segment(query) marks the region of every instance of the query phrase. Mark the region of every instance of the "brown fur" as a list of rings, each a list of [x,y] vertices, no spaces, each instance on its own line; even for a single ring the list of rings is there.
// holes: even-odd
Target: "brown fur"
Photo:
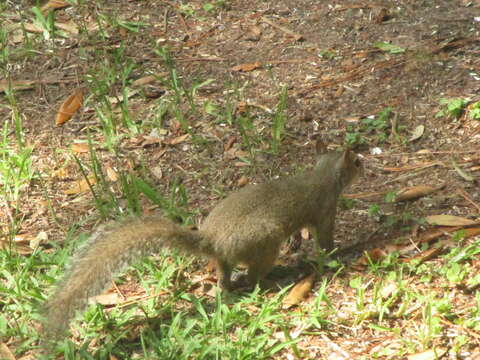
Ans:
[[[329,250],[333,249],[333,232],[337,201],[342,190],[362,172],[362,165],[355,154],[348,150],[342,153],[331,152],[320,155],[315,168],[300,175],[288,177],[258,185],[251,185],[231,194],[213,209],[199,230],[191,230],[159,216],[127,220],[97,231],[75,255],[68,271],[47,304],[45,331],[54,336],[61,333],[76,310],[83,308],[88,298],[101,292],[111,280],[114,274],[136,259],[143,257],[164,247],[172,246],[193,254],[213,258],[217,264],[217,278],[220,288],[232,290],[231,271],[240,262],[248,266],[248,281],[254,284],[270,271],[277,257],[281,243],[293,233],[304,227],[312,229],[319,247]]]

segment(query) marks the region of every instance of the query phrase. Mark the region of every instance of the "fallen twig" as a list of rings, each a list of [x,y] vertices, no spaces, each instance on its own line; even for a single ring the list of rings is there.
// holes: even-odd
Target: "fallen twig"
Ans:
[[[296,41],[300,41],[304,39],[304,36],[295,32],[280,25],[279,25],[273,21],[262,15],[261,20],[264,22],[276,28],[293,37]]]
[[[473,199],[466,193],[464,189],[460,188],[459,187],[456,191],[457,193],[474,206],[480,214],[480,205],[479,205],[473,201]]]

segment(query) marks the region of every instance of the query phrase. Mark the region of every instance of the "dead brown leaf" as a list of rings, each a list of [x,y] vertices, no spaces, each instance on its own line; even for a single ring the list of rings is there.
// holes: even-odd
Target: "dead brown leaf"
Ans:
[[[16,80],[10,82],[12,90],[25,90],[32,89],[34,84],[34,81],[24,80]],[[1,79],[0,82],[0,93],[2,93],[6,92],[9,88],[9,81],[6,79]]]
[[[69,33],[76,35],[78,35],[79,31],[79,29],[77,25],[74,22],[70,21],[68,22],[56,22],[55,25],[58,29],[63,30]]]
[[[167,143],[171,145],[175,145],[183,142],[189,139],[190,138],[190,134],[185,134],[180,136],[179,136],[172,139],[167,142]]]
[[[395,202],[400,202],[410,200],[414,200],[419,198],[430,194],[444,187],[446,185],[442,184],[443,185],[435,187],[427,185],[419,185],[402,189],[397,193],[395,198]]]
[[[312,273],[298,282],[290,291],[288,295],[284,299],[282,303],[282,308],[287,309],[299,304],[305,299],[311,290],[314,283],[315,278],[315,274]]]
[[[116,172],[111,166],[107,166],[106,171],[107,176],[110,181],[115,182],[118,180],[118,176]]]
[[[346,194],[342,195],[346,198],[351,199],[360,199],[373,201],[374,199],[375,201],[380,199],[388,193],[390,191],[379,191],[377,192],[355,193],[356,194]]]
[[[72,151],[78,153],[88,153],[89,151],[89,144],[87,143],[73,143],[71,147]]]
[[[16,358],[5,343],[1,342],[0,345],[0,359],[9,360],[15,360]]]
[[[68,177],[69,177],[69,175],[68,171],[64,168],[59,168],[61,169],[57,169],[51,172],[53,173],[51,174],[52,178],[65,179]]]
[[[438,165],[443,165],[443,163],[439,161],[427,161],[429,162],[402,167],[383,167],[383,170],[389,172],[397,172],[410,171],[419,169],[426,168]]]
[[[156,81],[157,77],[153,75],[150,75],[143,77],[136,80],[130,85],[133,87],[138,87],[146,85]]]
[[[262,33],[262,29],[257,25],[254,25],[249,27],[247,33],[246,31],[245,38],[246,40],[255,41],[259,41],[261,37]]]
[[[470,228],[464,229],[464,238],[467,238],[479,235],[480,233],[480,227],[473,227],[475,228]]]
[[[234,115],[238,115],[245,114],[247,109],[248,105],[245,101],[240,101],[235,105]]]
[[[236,136],[230,136],[227,141],[224,145],[224,151],[227,151],[231,149],[233,145],[236,141],[237,140]]]
[[[479,224],[479,221],[476,221],[461,217],[451,215],[442,214],[438,215],[432,215],[426,217],[426,222],[431,225],[448,226],[467,226]]]
[[[56,125],[59,126],[70,120],[73,115],[79,110],[82,105],[83,101],[83,89],[77,89],[74,93],[69,96],[61,105],[57,113],[55,121]]]
[[[64,0],[49,0],[46,4],[41,7],[41,12],[44,13],[49,11],[50,10],[56,10],[64,8],[71,6],[71,4]]]
[[[25,31],[32,33],[40,33],[40,34],[44,32],[44,29],[40,26],[36,24],[32,23],[26,23],[22,26],[24,26]]]
[[[420,264],[438,255],[443,251],[444,247],[445,244],[443,242],[439,242],[432,247],[426,250],[421,252],[414,256],[410,258],[404,259],[401,261],[406,262],[410,262],[413,260],[419,260]]]
[[[89,300],[90,303],[98,303],[105,306],[109,306],[116,305],[123,302],[125,300],[116,292],[110,292],[112,293],[107,293],[98,295],[91,298]]]
[[[237,180],[237,185],[238,187],[242,187],[248,184],[249,183],[249,179],[244,174],[243,177],[242,175],[238,181]]]
[[[372,261],[376,262],[380,260],[386,256],[387,254],[384,249],[378,248],[374,248],[374,249],[367,251],[365,251],[363,255],[355,261],[355,266],[362,267],[366,266]]]
[[[406,356],[408,360],[438,360],[442,358],[447,352],[447,349],[443,348],[434,348],[436,349],[432,349],[419,353]]]
[[[33,245],[36,237],[32,234],[27,233],[25,234],[17,234],[14,239],[13,244],[5,240],[0,240],[0,248],[5,249],[10,249],[15,252],[21,255],[31,255],[35,249],[31,246]]]
[[[91,186],[92,185],[96,183],[95,177],[91,176],[90,176],[87,183],[87,180],[83,178],[83,179],[75,181],[68,189],[64,190],[64,193],[68,195],[74,195],[90,190],[89,182]]]
[[[424,243],[428,243],[438,238],[456,231],[462,229],[461,227],[443,227],[439,228],[431,228],[419,235],[418,239],[416,242],[419,244]]]
[[[245,72],[249,72],[259,68],[262,66],[260,62],[256,62],[252,63],[247,63],[238,65],[231,68],[232,71]]]

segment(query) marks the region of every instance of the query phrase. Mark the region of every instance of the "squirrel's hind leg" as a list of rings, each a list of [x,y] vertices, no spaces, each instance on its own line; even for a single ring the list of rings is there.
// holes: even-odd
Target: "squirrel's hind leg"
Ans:
[[[229,291],[233,289],[232,286],[231,280],[232,266],[227,262],[222,260],[216,259],[216,267],[217,281],[217,285],[222,289]]]

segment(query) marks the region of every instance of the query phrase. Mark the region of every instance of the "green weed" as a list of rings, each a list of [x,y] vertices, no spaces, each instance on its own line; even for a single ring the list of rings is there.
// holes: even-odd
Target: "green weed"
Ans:
[[[345,143],[349,146],[353,147],[365,144],[367,142],[376,144],[383,143],[388,139],[390,132],[391,125],[390,123],[390,119],[393,113],[393,108],[387,107],[376,115],[362,119],[358,125],[351,125],[347,126],[347,131],[345,137]]]
[[[445,98],[441,98],[440,101],[441,110],[434,116],[439,117],[447,116],[452,118],[457,119],[464,113],[465,108],[469,101],[468,99],[456,98],[450,98],[452,99]]]

